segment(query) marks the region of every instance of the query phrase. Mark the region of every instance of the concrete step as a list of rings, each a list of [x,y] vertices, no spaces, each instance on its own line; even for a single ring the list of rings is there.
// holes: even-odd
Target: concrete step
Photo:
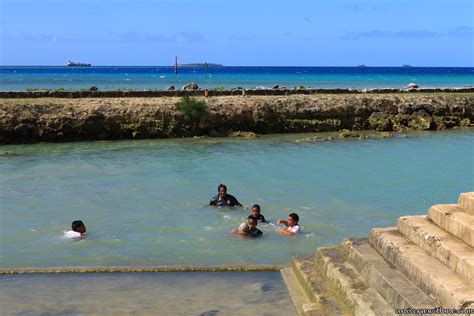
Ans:
[[[469,246],[474,247],[474,216],[462,211],[457,204],[439,204],[431,207],[428,212],[428,218],[441,228],[468,244]]]
[[[422,308],[435,308],[440,305],[436,302],[410,281],[391,264],[384,259],[370,244],[368,238],[360,239],[353,238],[346,240],[342,243],[342,248],[347,259],[367,283],[371,287],[384,297],[384,299],[396,309],[407,308],[421,309]]]
[[[436,259],[430,256],[419,247],[403,236],[400,233],[394,226],[389,228],[376,228],[372,230],[369,238],[371,245],[412,282],[420,288],[442,306],[456,309],[470,307],[474,305],[474,288],[473,284]]]
[[[467,213],[471,215],[474,215],[474,192],[465,192],[467,193],[462,193],[460,194],[458,203],[460,208]]]
[[[283,268],[280,272],[288,290],[290,297],[291,297],[298,315],[302,316],[317,315],[318,310],[318,306],[310,301],[293,272],[291,268]]]
[[[425,216],[403,216],[398,219],[397,227],[399,232],[421,248],[429,255],[436,258],[449,267],[455,272],[464,277],[473,284],[474,282],[474,249],[456,237],[437,226]]]
[[[289,287],[290,293],[296,306],[298,303],[300,307],[297,306],[297,310],[300,309],[299,313],[306,316],[321,315],[352,315],[352,311],[348,308],[342,300],[338,299],[325,279],[315,265],[314,258],[294,257],[292,259],[291,272],[295,280],[297,280],[299,287],[308,301],[306,302],[296,302],[294,297],[297,293],[294,296]]]
[[[382,296],[372,289],[364,282],[362,278],[350,264],[346,260],[340,247],[324,247],[318,249],[316,253],[315,260],[316,264],[321,270],[341,298],[345,300],[347,305],[353,309],[355,315],[362,315],[366,316],[373,315],[396,315],[394,308],[387,303]]]

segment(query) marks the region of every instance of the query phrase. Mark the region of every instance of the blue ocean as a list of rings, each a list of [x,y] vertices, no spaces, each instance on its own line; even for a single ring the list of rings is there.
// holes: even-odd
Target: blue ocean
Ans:
[[[0,91],[24,91],[32,89],[59,89],[74,90],[87,89],[94,85],[101,90],[158,90],[173,86],[177,89],[190,82],[196,83],[202,88],[233,88],[240,87],[248,89],[260,86],[270,88],[275,85],[291,89],[296,87],[315,88],[401,88],[412,82],[417,84],[422,88],[430,88],[461,87],[474,85],[474,67],[312,67],[249,67],[213,66],[179,67],[176,75],[173,66],[94,66],[90,67],[42,66],[0,66]]]

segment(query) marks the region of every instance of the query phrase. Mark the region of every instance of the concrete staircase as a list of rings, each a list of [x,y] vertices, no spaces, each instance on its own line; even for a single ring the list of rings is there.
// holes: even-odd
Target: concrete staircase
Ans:
[[[439,307],[446,309],[466,310],[459,315],[474,315],[474,192],[460,194],[459,204],[435,205],[430,208],[427,216],[405,216],[398,218],[397,227],[372,229],[369,238],[355,238],[347,239],[339,246],[318,248],[314,257],[308,258],[294,257],[290,268],[283,269],[282,274],[299,314],[307,316],[322,315],[397,315],[397,309],[435,309]],[[437,313],[420,313],[435,315],[444,314],[438,308]]]

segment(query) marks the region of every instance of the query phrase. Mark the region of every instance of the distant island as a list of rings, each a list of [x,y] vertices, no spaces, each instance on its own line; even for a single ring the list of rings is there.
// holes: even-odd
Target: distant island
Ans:
[[[178,66],[183,67],[216,67],[223,67],[223,65],[222,64],[206,63],[189,63],[187,64],[181,64]]]
[[[402,67],[407,68],[409,68],[414,67],[408,64],[404,64]]]
[[[357,67],[362,68],[366,67],[366,65],[362,64],[358,65],[357,66]]]

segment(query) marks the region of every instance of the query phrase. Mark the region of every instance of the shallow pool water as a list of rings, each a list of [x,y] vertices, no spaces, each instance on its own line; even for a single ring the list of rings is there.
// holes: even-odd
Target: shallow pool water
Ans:
[[[46,267],[59,266],[214,264],[278,263],[288,264],[292,255],[312,254],[318,246],[338,243],[348,236],[367,236],[372,227],[394,226],[399,215],[425,214],[431,205],[439,203],[455,203],[460,192],[472,191],[474,187],[474,129],[460,129],[444,132],[419,132],[400,134],[388,139],[344,140],[310,143],[293,142],[308,135],[274,135],[251,139],[220,138],[93,142],[0,146],[0,267]],[[272,221],[286,217],[291,210],[299,214],[303,233],[295,238],[278,234],[274,225],[258,225],[264,233],[263,238],[250,240],[238,238],[230,233],[250,214],[250,210],[217,208],[205,206],[216,192],[218,183],[225,183],[233,194],[245,205],[261,204],[263,215]],[[62,234],[75,219],[83,219],[88,229],[88,237],[80,241],[64,240]]]
[[[0,276],[0,285],[2,313],[10,315],[169,315],[202,315],[295,315],[295,311],[288,293],[279,273],[275,272],[255,272],[251,273],[235,272],[221,272],[205,273],[186,272],[182,273],[124,273],[62,274],[24,275]]]

